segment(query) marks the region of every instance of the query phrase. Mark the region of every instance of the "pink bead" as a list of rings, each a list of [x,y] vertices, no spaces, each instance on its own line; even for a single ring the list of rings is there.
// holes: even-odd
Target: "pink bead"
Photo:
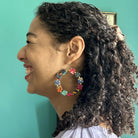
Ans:
[[[76,70],[73,68],[71,68],[69,72],[72,74],[74,74]]]
[[[77,89],[82,90],[83,86],[84,85],[78,84]]]
[[[67,96],[73,96],[73,93],[68,93]]]

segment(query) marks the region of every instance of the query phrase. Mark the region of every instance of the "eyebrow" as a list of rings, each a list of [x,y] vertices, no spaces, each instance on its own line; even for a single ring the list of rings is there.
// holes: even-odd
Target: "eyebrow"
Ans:
[[[25,35],[28,36],[30,36],[37,37],[37,35],[31,32],[29,32]]]

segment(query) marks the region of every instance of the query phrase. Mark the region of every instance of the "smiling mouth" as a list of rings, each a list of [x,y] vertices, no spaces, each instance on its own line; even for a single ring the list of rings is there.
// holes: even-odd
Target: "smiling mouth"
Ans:
[[[31,74],[31,73],[25,76],[25,80],[29,80],[28,79]]]
[[[32,68],[32,66],[24,64],[24,66],[26,69],[25,74],[26,72],[25,80],[29,80],[28,79],[33,71]]]

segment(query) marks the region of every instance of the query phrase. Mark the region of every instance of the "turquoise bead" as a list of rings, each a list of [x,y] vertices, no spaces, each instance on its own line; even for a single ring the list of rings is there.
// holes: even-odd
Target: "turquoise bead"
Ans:
[[[62,69],[64,70],[61,70],[62,75],[66,75],[67,71],[66,73],[66,70]]]
[[[59,80],[61,77],[63,77],[58,74],[56,76]]]
[[[65,90],[64,90],[60,93],[64,96],[65,96],[69,93]]]

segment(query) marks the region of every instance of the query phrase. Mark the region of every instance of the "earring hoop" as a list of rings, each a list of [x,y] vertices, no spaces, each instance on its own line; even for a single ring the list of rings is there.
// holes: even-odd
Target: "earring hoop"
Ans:
[[[82,85],[84,81],[83,78],[82,78],[80,73],[79,72],[75,72],[77,71],[73,68],[72,68],[68,70],[63,69],[62,71],[61,69],[61,72],[56,74],[56,78],[55,82],[54,82],[57,88],[57,92],[63,95],[64,96],[70,96],[77,95],[80,91],[81,89],[82,91],[83,86],[84,85]],[[76,89],[75,90],[74,89],[72,93],[70,93],[62,88],[61,81],[60,80],[62,77],[63,76],[67,74],[67,72],[68,72],[76,77],[77,79],[78,84]]]

